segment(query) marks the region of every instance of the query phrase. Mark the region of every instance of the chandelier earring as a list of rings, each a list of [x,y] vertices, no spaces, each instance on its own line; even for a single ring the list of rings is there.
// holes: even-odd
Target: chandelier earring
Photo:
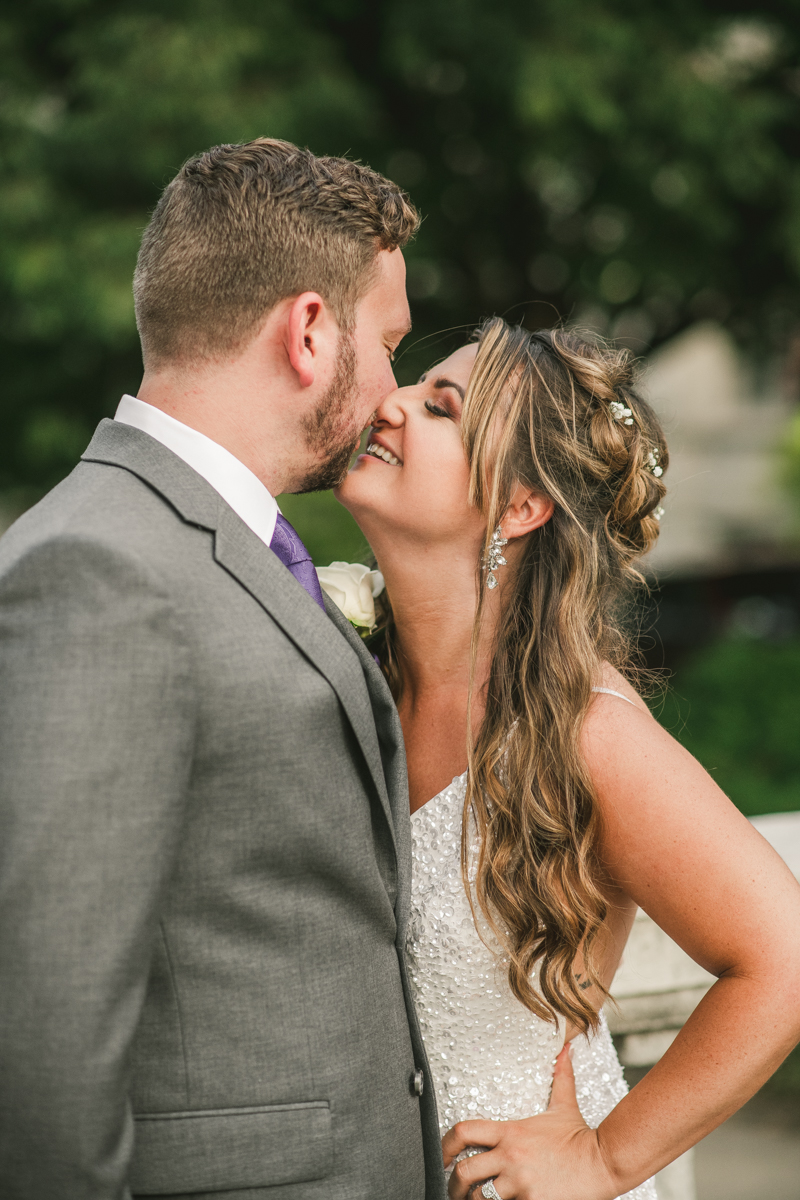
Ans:
[[[491,590],[497,587],[498,583],[495,572],[500,567],[507,565],[507,561],[503,554],[503,547],[507,545],[509,539],[503,538],[501,526],[498,525],[493,534],[487,551],[484,558],[483,569],[488,570],[487,587]]]

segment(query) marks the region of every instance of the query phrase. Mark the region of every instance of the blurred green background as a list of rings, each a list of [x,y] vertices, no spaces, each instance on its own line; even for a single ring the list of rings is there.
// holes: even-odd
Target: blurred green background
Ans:
[[[748,816],[800,809],[800,639],[793,637],[772,640],[727,634],[677,662],[667,691],[651,703],[658,720],[702,763],[737,806]]]
[[[591,0],[131,0],[6,0],[0,11],[0,357],[0,507],[6,523],[71,470],[99,418],[112,415],[121,392],[137,390],[141,368],[129,286],[141,231],[162,188],[188,156],[212,144],[268,134],[367,162],[406,185],[425,219],[407,255],[414,329],[396,364],[399,383],[411,381],[485,315],[498,312],[535,328],[568,319],[588,324],[642,353],[704,317],[723,323],[756,359],[788,355],[800,326],[800,3]],[[680,660],[662,716],[748,813],[800,807],[799,641],[721,637]],[[365,558],[364,538],[328,494],[280,500],[319,563]],[[785,477],[800,494],[800,432],[785,449]]]

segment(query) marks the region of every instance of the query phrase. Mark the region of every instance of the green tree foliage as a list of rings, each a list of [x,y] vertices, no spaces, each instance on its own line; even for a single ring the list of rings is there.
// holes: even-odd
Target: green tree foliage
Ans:
[[[0,492],[30,499],[69,470],[99,417],[112,411],[121,390],[137,388],[140,366],[129,285],[140,232],[163,185],[187,156],[211,144],[271,134],[368,161],[406,185],[426,216],[409,256],[409,287],[417,323],[398,375],[407,381],[444,348],[437,330],[462,327],[495,310],[540,326],[565,316],[590,320],[641,349],[704,314],[723,318],[743,337],[779,343],[797,320],[800,265],[800,80],[797,0],[750,3],[665,0],[656,6],[613,0],[272,0],[30,0],[23,5],[4,4],[0,18],[0,288],[3,391],[0,400]]]
[[[675,682],[663,702],[653,706],[658,719],[698,759],[742,812],[751,815],[800,809],[800,693],[797,682],[800,677],[800,640],[767,641],[739,637],[714,643],[680,665]]]
[[[795,412],[790,422],[780,450],[780,462],[782,481],[796,501],[800,500],[800,412]]]

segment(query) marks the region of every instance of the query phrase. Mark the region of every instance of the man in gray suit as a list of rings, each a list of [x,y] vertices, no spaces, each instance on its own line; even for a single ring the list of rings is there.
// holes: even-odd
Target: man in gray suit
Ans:
[[[445,1193],[435,1107],[407,982],[403,944],[409,904],[410,835],[402,735],[385,681],[358,636],[322,593],[301,541],[276,509],[275,494],[329,487],[341,477],[369,415],[394,386],[390,357],[409,325],[401,248],[416,228],[417,216],[399,189],[367,168],[264,139],[242,146],[220,146],[186,164],[164,193],[144,236],[134,285],[146,372],[138,398],[124,397],[114,421],[103,421],[76,469],[0,541],[0,1190],[3,1200],[117,1200],[129,1196],[212,1196],[219,1200],[441,1200]]]

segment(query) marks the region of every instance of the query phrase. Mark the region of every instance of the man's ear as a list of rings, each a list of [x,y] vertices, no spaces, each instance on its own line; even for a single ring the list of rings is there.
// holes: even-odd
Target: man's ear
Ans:
[[[293,300],[287,314],[285,328],[286,350],[289,361],[302,387],[309,387],[313,385],[321,370],[324,377],[327,373],[327,357],[332,351],[335,356],[338,329],[331,313],[320,295],[313,292],[304,292]]]
[[[533,491],[519,483],[513,492],[509,505],[501,522],[504,537],[510,539],[521,537],[542,526],[552,517],[555,506],[551,499]]]

